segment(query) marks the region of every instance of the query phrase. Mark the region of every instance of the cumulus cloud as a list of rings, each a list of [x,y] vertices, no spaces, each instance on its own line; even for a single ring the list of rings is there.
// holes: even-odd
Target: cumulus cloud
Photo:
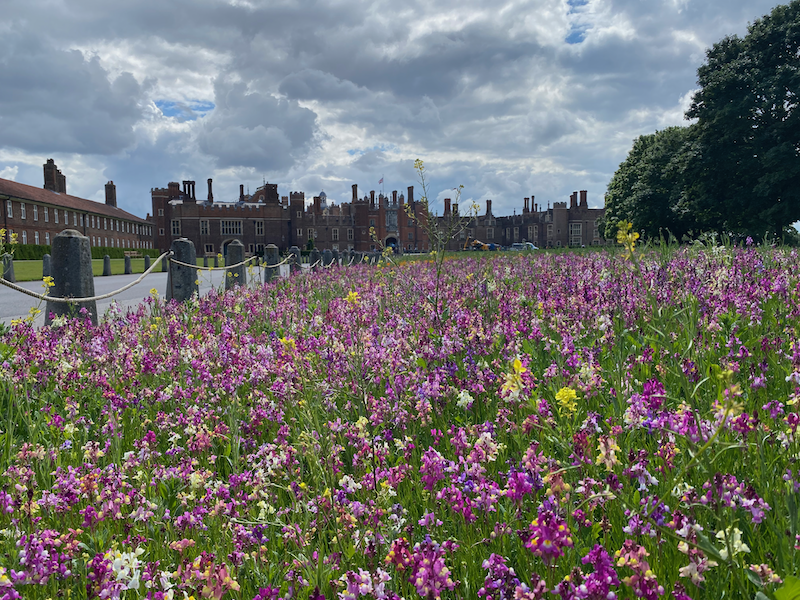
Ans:
[[[672,0],[654,3],[637,0],[443,0],[439,2],[379,0],[365,5],[354,0],[275,2],[248,0],[75,0],[68,5],[47,0],[6,0],[0,40],[0,172],[40,186],[40,160],[55,155],[73,190],[99,190],[108,178],[117,182],[119,203],[143,215],[149,208],[149,190],[173,180],[214,178],[220,198],[236,198],[239,182],[254,188],[265,178],[279,184],[280,194],[297,188],[313,194],[324,188],[331,201],[348,201],[352,182],[365,194],[384,176],[387,191],[417,185],[412,160],[423,157],[429,168],[432,198],[440,199],[458,184],[465,184],[465,199],[492,199],[495,213],[520,209],[523,197],[535,195],[539,204],[563,200],[576,189],[588,189],[590,205],[600,206],[609,179],[638,135],[683,122],[683,112],[696,84],[696,71],[707,47],[728,34],[745,34],[747,24],[770,11],[775,0]]]
[[[129,73],[122,73],[111,80],[96,58],[87,58],[80,51],[61,51],[35,38],[11,34],[0,37],[0,96],[0,135],[3,145],[34,152],[75,152],[97,154],[111,154],[120,151],[134,142],[134,126],[143,116],[142,106],[150,81],[140,83]]]
[[[273,171],[287,168],[313,143],[316,129],[316,116],[313,111],[299,106],[296,101],[278,98],[272,94],[249,90],[245,83],[220,80],[215,85],[216,106],[212,113],[203,120],[198,131],[198,145],[203,152],[216,158],[220,167],[244,166]]]

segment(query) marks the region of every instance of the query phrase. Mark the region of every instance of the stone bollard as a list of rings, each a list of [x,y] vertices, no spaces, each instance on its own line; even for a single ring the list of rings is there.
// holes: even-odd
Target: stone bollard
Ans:
[[[333,259],[333,255],[330,249],[325,249],[322,254],[322,261],[323,266],[327,267],[332,263]]]
[[[280,262],[279,257],[279,250],[277,246],[273,244],[268,244],[265,249],[266,262],[267,266],[264,271],[264,282],[268,283],[273,279],[277,278],[279,274],[278,272],[278,268],[270,268],[270,265],[276,265]]]
[[[296,273],[301,271],[301,254],[300,250],[298,246],[292,246],[289,251],[294,257],[294,261],[290,263],[291,272]]]
[[[129,256],[125,256],[124,259],[124,274],[128,275],[132,274],[131,257]]]
[[[246,286],[246,265],[241,265],[231,268],[225,270],[225,289],[229,290],[236,286]],[[227,245],[226,265],[237,265],[245,260],[244,253],[244,246],[240,240],[234,240]]]
[[[203,266],[207,268],[209,266],[208,263],[208,256],[204,256],[203,259]]]
[[[213,267],[218,268],[219,266],[219,259],[218,261],[219,255],[214,255]]]
[[[310,264],[313,268],[313,270],[318,270],[320,265],[316,264],[320,261],[320,253],[318,249],[314,247],[310,254]]]
[[[334,266],[339,266],[340,264],[340,260],[339,251],[335,249],[332,252],[332,262],[336,265]]]
[[[51,255],[46,252],[43,256],[42,264],[43,268],[43,278],[51,276]]]
[[[16,283],[15,273],[14,270],[13,255],[7,253],[2,255],[3,269],[3,279],[12,283]]]
[[[168,300],[174,299],[180,303],[190,299],[194,294],[198,293],[197,274],[196,268],[178,265],[165,258],[165,262],[169,263],[166,298]],[[184,237],[173,241],[170,248],[174,259],[190,265],[196,265],[196,253],[194,243]]]
[[[103,269],[102,276],[112,276],[111,267],[111,260],[109,255],[105,255],[103,259]]]
[[[144,270],[147,271],[151,266],[151,258],[149,255],[145,255],[144,258]]]
[[[170,263],[169,261],[169,257],[164,257],[161,262],[162,272],[169,272],[169,267]]]
[[[69,297],[80,298],[94,297],[95,293],[91,252],[89,238],[82,235],[77,230],[67,229],[55,236],[52,245],[51,275],[53,279],[54,286],[49,289],[49,296],[56,298],[65,298]],[[48,325],[52,322],[51,315],[79,316],[79,311],[85,308],[88,312],[93,324],[97,325],[97,315],[96,302],[92,300],[73,304],[47,302],[46,307],[45,324]]]

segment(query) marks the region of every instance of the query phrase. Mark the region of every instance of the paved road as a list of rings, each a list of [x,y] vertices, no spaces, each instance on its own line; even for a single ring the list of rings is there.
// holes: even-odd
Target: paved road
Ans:
[[[155,288],[163,298],[166,293],[167,273],[155,272],[149,275],[140,283],[112,298],[97,302],[98,315],[104,314],[114,300],[124,309],[136,306],[150,295],[150,290]],[[13,319],[28,317],[30,308],[37,307],[44,311],[44,303],[40,304],[38,300],[4,286],[0,285],[0,322],[10,324]],[[138,278],[141,274],[94,277],[95,295],[101,295],[115,290]],[[212,287],[219,288],[223,283],[224,271],[205,271],[200,280],[200,293],[205,295]],[[43,292],[42,281],[18,283],[20,286],[39,293]],[[44,323],[43,312],[36,320],[37,326]],[[288,274],[288,270],[281,267],[282,275]]]

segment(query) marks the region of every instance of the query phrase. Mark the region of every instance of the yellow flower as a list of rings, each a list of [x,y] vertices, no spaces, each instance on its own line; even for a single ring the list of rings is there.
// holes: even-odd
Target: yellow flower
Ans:
[[[619,464],[616,453],[620,448],[613,437],[609,436],[600,436],[598,443],[598,448],[599,454],[596,460],[596,465],[605,464],[607,470],[612,471],[614,465]]]
[[[559,390],[556,395],[556,398],[561,408],[565,410],[570,415],[575,413],[577,409],[576,398],[577,400],[577,393],[572,389],[568,387],[564,387]]]
[[[350,291],[347,296],[346,301],[350,304],[355,305],[359,304],[360,298],[358,293],[354,291]]]
[[[292,351],[296,350],[296,343],[294,339],[286,337],[281,337],[280,341],[284,346],[287,350],[292,350]]]
[[[638,232],[632,232],[631,230],[633,226],[631,222],[622,221],[618,223],[617,242],[625,247],[624,259],[627,259],[633,254],[636,242],[640,236]]]

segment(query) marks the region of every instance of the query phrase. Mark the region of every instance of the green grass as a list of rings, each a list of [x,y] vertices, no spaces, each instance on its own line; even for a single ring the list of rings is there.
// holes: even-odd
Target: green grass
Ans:
[[[18,282],[31,281],[38,281],[42,279],[42,261],[38,260],[23,260],[14,262],[15,277]],[[119,275],[124,274],[124,259],[111,259],[111,267],[113,275]],[[144,270],[144,258],[130,260],[133,273],[142,273]],[[96,259],[91,262],[94,276],[101,276],[103,271],[103,259]],[[198,263],[202,265],[202,258]]]

